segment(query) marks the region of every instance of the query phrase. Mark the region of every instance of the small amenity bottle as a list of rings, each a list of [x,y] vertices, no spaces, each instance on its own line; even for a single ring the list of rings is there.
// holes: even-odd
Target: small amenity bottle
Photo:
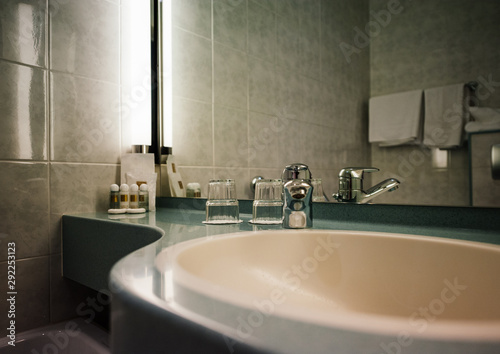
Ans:
[[[126,184],[122,184],[120,187],[120,208],[125,209],[126,209],[130,207],[129,196],[129,186]]]
[[[132,184],[130,187],[130,199],[129,208],[131,209],[135,209],[139,208],[139,205],[138,200],[139,200],[138,196],[138,192],[139,188],[137,184]]]
[[[139,208],[144,208],[147,212],[149,209],[149,196],[148,185],[144,183],[140,185],[140,186],[138,202],[139,204]]]
[[[112,184],[110,187],[110,200],[109,209],[119,209],[120,207],[120,189],[118,185],[116,184]]]

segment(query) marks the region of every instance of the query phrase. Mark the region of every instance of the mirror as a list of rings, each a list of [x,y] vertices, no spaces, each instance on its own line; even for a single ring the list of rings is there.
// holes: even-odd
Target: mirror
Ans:
[[[294,162],[308,164],[314,177],[322,179],[324,191],[330,199],[338,188],[338,172],[345,166],[373,166],[381,169],[364,182],[366,187],[393,176],[403,182],[398,190],[373,199],[374,203],[471,206],[469,143],[450,151],[433,151],[417,146],[382,148],[368,142],[368,99],[375,96],[473,81],[478,82],[478,104],[483,107],[500,107],[500,82],[498,20],[500,1],[371,0],[367,1],[298,1],[234,0],[194,1],[172,0],[172,82],[173,152],[184,183],[197,182],[202,185],[202,196],[206,197],[206,187],[210,178],[235,178],[239,198],[251,200],[250,180],[258,175],[268,178],[279,178],[285,165]],[[491,180],[495,193],[499,195],[500,186]]]

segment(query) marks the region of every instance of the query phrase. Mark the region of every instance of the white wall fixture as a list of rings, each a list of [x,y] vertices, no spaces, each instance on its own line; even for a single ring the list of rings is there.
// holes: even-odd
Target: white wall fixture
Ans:
[[[447,169],[449,164],[448,165],[449,159],[449,151],[447,150],[441,150],[437,148],[433,148],[432,151],[432,167],[438,169]]]
[[[492,169],[491,174],[492,172],[492,177],[495,181],[500,179],[500,144],[495,144],[491,146],[491,163]]]

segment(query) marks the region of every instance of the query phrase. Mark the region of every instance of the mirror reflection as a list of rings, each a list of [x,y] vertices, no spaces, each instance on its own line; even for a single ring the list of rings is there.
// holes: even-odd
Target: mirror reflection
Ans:
[[[172,0],[172,86],[173,154],[184,184],[200,183],[202,197],[206,197],[208,180],[214,178],[231,178],[236,180],[238,199],[253,199],[250,183],[253,177],[279,178],[286,164],[301,162],[308,165],[313,177],[322,179],[323,190],[328,198],[338,191],[339,173],[342,168],[356,166],[373,166],[381,170],[364,178],[367,187],[389,178],[397,178],[401,183],[399,190],[376,197],[374,203],[465,206],[499,206],[500,182],[492,178],[490,146],[500,143],[500,133],[478,132],[452,149],[441,150],[420,144],[383,147],[369,141],[369,98],[407,92],[477,82],[473,105],[486,108],[500,107],[500,49],[498,31],[499,1],[483,1],[382,0],[356,1],[311,0],[305,1],[204,0],[194,1]]]

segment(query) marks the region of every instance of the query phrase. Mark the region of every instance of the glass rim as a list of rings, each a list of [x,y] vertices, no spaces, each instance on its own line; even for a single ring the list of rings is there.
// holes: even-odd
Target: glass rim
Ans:
[[[263,183],[263,182],[266,183],[273,183],[271,182],[281,183],[283,182],[282,179],[259,179],[261,180],[257,180],[256,184]]]
[[[233,179],[211,179],[210,178],[209,183],[235,183],[235,180]]]

